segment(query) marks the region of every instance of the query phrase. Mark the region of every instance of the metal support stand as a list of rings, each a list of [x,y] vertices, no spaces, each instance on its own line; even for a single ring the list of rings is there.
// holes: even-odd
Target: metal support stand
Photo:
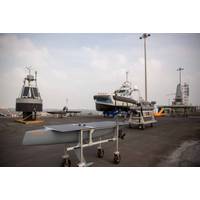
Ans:
[[[97,148],[97,157],[99,158],[103,158],[104,154],[104,149],[102,147],[101,137],[100,136],[99,142],[99,146]]]
[[[62,161],[62,166],[66,166],[70,167],[71,165],[71,161],[67,150],[67,146],[65,144],[64,149],[64,155],[62,156],[63,162]]]
[[[93,162],[87,163],[84,157],[83,152],[84,145],[83,138],[84,140],[83,136],[84,132],[82,129],[80,132],[80,140],[79,142],[80,148],[76,149],[75,152],[77,156],[78,157],[79,157],[80,162],[78,164],[79,167],[85,167],[90,166],[94,163]],[[92,134],[94,131],[92,128],[89,133],[89,141],[88,145],[91,145],[92,143]]]
[[[118,116],[116,116],[116,129],[115,133],[116,145],[116,151],[114,153],[114,159],[113,160],[115,164],[118,164],[120,162],[121,158],[119,151],[119,127],[118,120]]]
[[[135,114],[132,112],[129,119],[129,127],[133,127],[132,126],[136,125],[143,130],[147,124],[151,125],[152,128],[153,126],[153,124],[157,122],[154,117],[153,111],[151,110],[144,111],[142,108],[137,110],[136,114]]]
[[[85,164],[83,157],[83,130],[81,130],[80,133],[80,163],[77,165],[81,166]]]
[[[78,166],[81,167],[85,167],[90,166],[94,163],[92,162],[87,163],[84,157],[84,155],[83,151],[85,147],[93,146],[95,145],[99,145],[97,149],[97,155],[100,159],[101,158],[104,156],[104,151],[102,148],[102,144],[105,143],[113,141],[114,142],[115,140],[116,144],[116,150],[114,153],[114,163],[118,164],[120,162],[121,158],[120,158],[118,141],[119,137],[119,126],[117,121],[116,123],[116,128],[114,134],[115,135],[111,138],[102,140],[101,138],[97,141],[93,142],[93,134],[95,131],[95,129],[91,127],[88,127],[88,129],[81,129],[80,132],[79,138],[79,142],[76,146],[68,147],[65,145],[63,158],[64,162],[64,166],[71,166],[71,163],[68,152],[73,150],[75,153],[79,161]],[[89,132],[89,139],[88,143],[84,143],[84,134],[88,134],[88,130]]]
[[[99,143],[100,141],[99,146],[99,147],[97,148],[102,149],[101,138],[100,136]]]

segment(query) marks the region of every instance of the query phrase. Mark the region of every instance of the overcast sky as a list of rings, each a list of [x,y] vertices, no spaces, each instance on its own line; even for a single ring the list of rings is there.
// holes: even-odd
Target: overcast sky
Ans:
[[[93,95],[100,92],[111,92],[119,88],[121,84],[125,79],[125,72],[129,70],[129,80],[140,89],[144,98],[144,70],[143,41],[138,39],[141,34],[0,34],[0,107],[15,107],[15,99],[19,96],[24,77],[26,74],[25,66],[32,66],[34,70],[38,70],[38,84],[41,95],[44,102],[44,108],[62,108],[66,103],[66,98],[68,98],[68,106],[71,108],[82,108],[95,109]],[[200,70],[200,34],[152,34],[147,43],[148,90],[148,99],[157,101],[157,104],[168,104],[168,98],[167,94],[175,92],[178,81],[178,72],[175,70],[179,67],[184,67],[183,75],[183,81],[189,83],[190,87],[190,101],[193,105],[200,104],[200,92],[199,88]]]

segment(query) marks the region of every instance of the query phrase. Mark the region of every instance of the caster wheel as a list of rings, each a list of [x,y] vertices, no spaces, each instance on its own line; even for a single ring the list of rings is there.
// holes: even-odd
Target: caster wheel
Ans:
[[[123,141],[126,135],[126,133],[123,133],[123,136],[122,134],[121,138]]]
[[[121,160],[121,158],[120,154],[114,154],[114,161],[113,159],[114,163],[115,164],[119,164]]]
[[[123,140],[126,134],[122,132],[122,129],[121,131],[120,129],[118,138],[122,139]]]
[[[139,129],[144,130],[145,128],[145,126],[144,125],[141,125],[140,124]]]
[[[104,154],[104,150],[100,148],[98,149],[97,150],[97,157],[99,158],[103,158]]]
[[[71,167],[71,160],[69,159],[63,159],[62,163],[62,167]]]
[[[129,126],[128,124],[129,128],[133,129],[131,128],[134,128],[134,125],[130,123],[129,122]]]

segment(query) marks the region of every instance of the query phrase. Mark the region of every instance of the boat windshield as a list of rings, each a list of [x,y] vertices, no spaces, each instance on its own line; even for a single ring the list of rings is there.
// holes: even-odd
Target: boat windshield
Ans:
[[[112,103],[112,101],[110,97],[108,96],[97,96],[95,97],[96,101],[107,103]]]
[[[117,93],[123,93],[127,90],[118,90]]]
[[[117,94],[117,95],[122,96],[130,96],[131,95],[133,90],[132,91],[131,84],[131,83],[127,81],[123,83],[120,89],[115,91]]]

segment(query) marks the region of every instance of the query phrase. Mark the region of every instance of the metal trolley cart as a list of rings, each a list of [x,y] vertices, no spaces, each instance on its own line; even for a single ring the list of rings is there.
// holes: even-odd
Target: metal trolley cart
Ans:
[[[131,108],[130,113],[129,123],[129,127],[132,128],[133,126],[137,126],[141,129],[144,129],[146,125],[151,125],[149,126],[153,127],[153,124],[157,122],[154,117],[153,108],[148,106],[149,107],[138,106],[136,107]]]
[[[123,139],[126,134],[122,132],[122,128],[129,124],[126,122],[120,122],[116,121],[105,121],[84,123],[74,124],[70,124],[50,125],[46,126],[42,129],[27,131],[23,139],[23,145],[46,145],[61,144],[65,144],[64,154],[63,159],[62,166],[71,166],[71,161],[69,155],[69,151],[74,151],[79,161],[78,166],[89,166],[94,163],[88,163],[85,159],[83,150],[87,147],[98,145],[97,152],[97,156],[102,159],[104,155],[104,151],[102,145],[109,142],[115,142],[115,148],[113,161],[116,164],[120,163],[121,159],[119,148],[119,138]]]

